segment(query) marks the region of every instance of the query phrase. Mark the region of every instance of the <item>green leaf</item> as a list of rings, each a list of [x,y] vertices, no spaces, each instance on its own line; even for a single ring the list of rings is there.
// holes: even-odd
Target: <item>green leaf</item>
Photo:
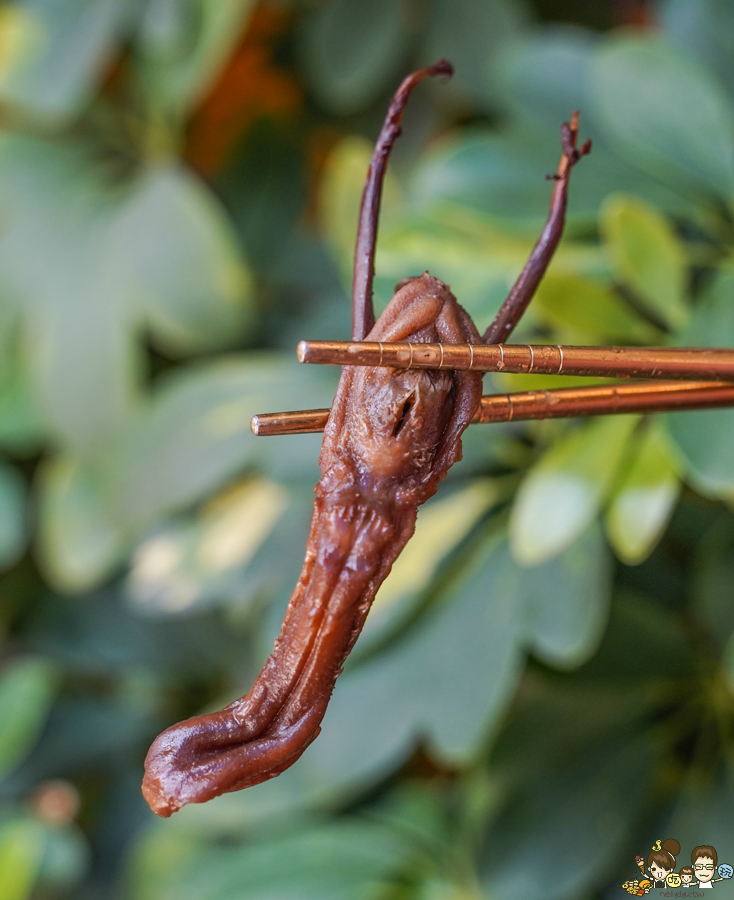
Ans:
[[[522,668],[521,641],[522,618],[521,605],[516,600],[519,589],[519,574],[511,562],[505,545],[495,548],[491,543],[452,586],[456,607],[448,606],[412,638],[414,644],[405,648],[413,663],[410,681],[424,708],[414,725],[416,735],[427,735],[429,746],[439,758],[455,765],[467,762],[475,757],[496,726],[512,695]],[[403,678],[398,676],[394,685],[404,684]]]
[[[485,217],[457,206],[436,206],[417,215],[389,218],[381,232],[382,238],[378,249],[376,291],[378,298],[389,300],[394,284],[408,272],[429,271],[446,282],[480,328],[494,316],[526,263],[537,237],[521,238],[508,234],[507,230],[489,224]],[[560,275],[575,274],[599,275],[607,266],[600,249],[592,245],[565,241],[554,256],[554,271]],[[521,329],[527,329],[533,321],[533,305],[522,321]]]
[[[105,70],[114,42],[124,27],[129,13],[125,0],[67,0],[49,3],[44,0],[27,0],[5,8],[0,28],[7,34],[11,30],[12,51],[9,62],[0,75],[0,96],[4,104],[19,106],[34,115],[64,120],[77,113],[93,94],[97,81]]]
[[[39,892],[57,893],[69,892],[79,887],[90,867],[90,849],[86,837],[79,827],[74,824],[63,826],[52,824],[45,828],[45,845],[37,885]]]
[[[399,78],[408,44],[408,34],[404,28],[400,8],[391,0],[374,0],[367,6],[360,0],[330,0],[315,9],[306,17],[300,37],[299,53],[304,75],[320,103],[330,112],[340,115],[352,114],[364,109]]]
[[[343,272],[345,283],[351,284],[357,225],[365,177],[369,167],[373,146],[365,139],[358,137],[348,137],[339,142],[328,158],[321,182],[319,204],[324,231]],[[381,208],[381,223],[403,204],[403,194],[395,177],[389,169],[385,178]]]
[[[533,300],[533,313],[543,322],[553,326],[555,336],[561,343],[576,344],[600,344],[657,343],[661,334],[656,328],[646,322],[621,299],[608,284],[590,278],[549,273],[543,279]]]
[[[41,414],[38,401],[31,388],[29,373],[20,367],[19,359],[15,358],[16,368],[0,390],[0,445],[19,454],[26,454],[37,449],[46,435],[46,425]]]
[[[131,569],[127,582],[127,592],[136,609],[149,615],[178,613],[198,609],[216,599],[237,594],[238,582],[251,559],[292,504],[289,496],[278,484],[270,480],[257,478],[235,484],[207,504],[194,519],[188,519],[165,526],[145,538],[135,549]]]
[[[525,900],[560,900],[592,894],[606,884],[608,873],[628,839],[630,829],[644,807],[646,786],[653,775],[656,756],[652,743],[646,735],[628,734],[623,730],[622,735],[606,734],[603,740],[587,741],[562,753],[548,753],[544,746],[542,755],[536,755],[534,769],[527,771],[522,784],[509,795],[506,808],[484,835],[479,868],[481,882],[490,896],[521,897]]]
[[[684,848],[692,849],[703,842],[714,846],[721,855],[720,862],[732,864],[731,847],[734,840],[734,828],[731,815],[731,809],[734,802],[734,769],[730,759],[724,758],[718,766],[695,779],[689,777],[675,800],[675,805],[662,830],[667,834],[674,834]],[[721,888],[727,881],[713,886]]]
[[[302,145],[298,136],[276,119],[264,117],[250,124],[234,156],[217,179],[217,191],[224,201],[246,251],[250,265],[267,277],[277,276],[281,280],[284,274],[300,286],[317,274],[315,264],[302,265],[299,252],[294,252],[294,243],[313,240],[321,256],[321,242],[316,242],[315,235],[305,235],[301,219],[304,207],[309,198],[306,182],[307,174]],[[351,226],[356,232],[356,219]]]
[[[494,132],[471,132],[452,141],[439,142],[421,158],[411,181],[410,195],[425,206],[450,201],[484,213],[493,221],[524,228],[529,234],[537,231],[547,216],[550,193],[544,175],[556,167],[559,147],[558,132],[549,130],[528,140],[528,133],[499,135]],[[579,213],[578,195],[575,191],[572,215]],[[583,165],[573,175],[583,174]]]
[[[607,200],[601,210],[601,226],[619,281],[626,285],[671,329],[680,329],[688,322],[688,311],[685,298],[687,277],[685,253],[672,228],[664,217],[653,208],[635,198],[616,195]]]
[[[532,468],[519,488],[510,519],[510,542],[514,556],[522,565],[537,565],[554,557],[572,544],[593,521],[614,482],[631,434],[638,420],[637,416],[615,416],[596,420],[565,435]]]
[[[734,695],[734,634],[733,634],[726,645],[723,657],[723,669],[726,680],[733,695]]]
[[[142,860],[150,874],[152,870],[158,888],[153,896],[143,879],[136,879],[140,887],[132,895],[136,900],[199,900],[204,896],[209,900],[237,900],[245,896],[250,900],[360,900],[373,895],[410,855],[412,846],[399,831],[384,826],[346,819],[338,823],[323,825],[314,824],[305,830],[252,841],[243,846],[201,848],[181,860],[168,852],[164,858],[170,868],[161,873],[155,849],[158,844],[171,845],[164,836],[151,844]]]
[[[621,560],[629,565],[636,565],[644,561],[657,545],[671,516],[679,495],[680,487],[676,469],[672,461],[667,439],[657,421],[643,433],[632,453],[631,459],[617,486],[610,502],[605,521],[606,531],[613,548]]]
[[[0,142],[0,202],[9,220],[0,242],[0,273],[9,295],[23,307],[28,329],[27,367],[33,376],[33,388],[52,430],[77,456],[93,457],[127,422],[136,401],[139,357],[132,337],[146,317],[166,348],[189,352],[237,340],[246,321],[249,281],[224,216],[209,192],[183,170],[165,167],[149,171],[131,190],[114,189],[83,154],[34,141],[11,138]],[[40,253],[45,265],[36,264]]]
[[[8,292],[4,285],[0,292],[0,392],[4,391],[14,378],[17,369],[18,345],[18,333],[19,317],[17,304],[13,301],[12,292]],[[2,17],[2,11],[0,11],[0,22]]]
[[[450,495],[431,500],[419,512],[414,535],[394,564],[389,574],[378,590],[360,639],[360,651],[370,646],[371,640],[382,635],[412,611],[416,600],[434,580],[437,571],[449,555],[469,533],[479,519],[499,499],[496,487],[489,479],[475,479],[466,487]]]
[[[253,466],[278,480],[318,480],[319,435],[255,438],[250,429],[250,418],[257,413],[293,408],[318,408],[331,405],[337,373],[318,366],[300,366],[289,354],[255,353],[186,367],[163,381],[152,401],[107,456],[111,513],[126,528],[140,529],[156,522],[161,516],[203,499],[230,479]]]
[[[25,758],[35,744],[43,727],[56,691],[56,681],[55,674],[49,663],[39,658],[22,658],[7,664],[0,673],[0,777],[6,776]]]
[[[697,618],[705,627],[709,635],[719,647],[724,647],[734,631],[734,606],[731,602],[731,585],[734,581],[734,519],[729,513],[722,513],[718,519],[710,526],[696,546],[691,590],[693,610]]]
[[[586,661],[597,648],[606,625],[611,597],[611,569],[609,555],[599,530],[592,529],[559,557],[538,567],[523,570],[522,580],[526,606],[526,632],[529,648],[538,658],[550,665],[562,668],[573,668]]]
[[[129,538],[109,514],[104,476],[92,466],[74,458],[60,456],[48,461],[41,470],[38,486],[40,506],[39,535],[39,561],[47,578],[54,587],[62,591],[73,592],[88,590],[110,575],[121,562],[128,547]]]
[[[28,535],[27,508],[27,493],[24,479],[14,467],[0,462],[0,569],[8,567],[18,560],[25,548]]]
[[[373,782],[399,764],[415,741],[425,738],[434,754],[453,765],[464,764],[477,753],[506,705],[520,675],[523,605],[518,599],[522,575],[498,540],[490,540],[447,590],[442,604],[423,618],[397,645],[340,678],[324,719],[322,733],[302,760],[300,776],[306,784],[343,790],[345,786]]]
[[[181,115],[201,99],[240,38],[247,21],[255,5],[253,0],[152,0],[146,6],[135,42],[135,54],[147,99],[155,108]]]
[[[314,503],[314,480],[305,479],[297,481],[280,481],[277,488],[282,499],[284,487],[287,491],[288,504],[286,510],[256,552],[249,564],[226,595],[240,609],[247,609],[252,602],[262,602],[263,598],[268,598],[270,602],[268,624],[263,630],[260,643],[263,659],[270,652],[273,642],[280,631],[282,616],[302,571],[303,561],[303,550],[306,546],[312,520]]]
[[[553,25],[542,29],[526,30],[514,40],[506,41],[499,55],[497,68],[498,86],[497,90],[498,100],[515,114],[533,125],[541,124],[556,133],[561,122],[566,121],[573,110],[582,110],[582,126],[589,128],[587,117],[590,113],[589,90],[593,53],[598,37],[593,31],[576,26],[566,25]]]
[[[730,257],[721,263],[695,307],[687,329],[676,338],[676,346],[695,346],[717,348],[734,346],[734,258]]]
[[[127,323],[122,285],[110,279],[103,265],[108,249],[104,236],[106,222],[90,217],[77,229],[70,227],[63,245],[48,249],[62,254],[55,260],[59,268],[49,266],[49,274],[55,281],[47,285],[30,314],[30,360],[45,416],[63,442],[80,454],[91,454],[122,427],[131,413],[135,400],[138,360]]]
[[[501,93],[497,86],[496,67],[498,54],[521,30],[530,18],[530,10],[524,0],[490,0],[478,3],[473,0],[437,0],[432,5],[432,15],[423,56],[427,63],[443,57],[456,63],[456,73],[447,86],[441,89],[441,99],[445,104],[454,93],[459,102],[468,98],[481,106],[486,106],[488,101],[496,101]]]
[[[434,755],[454,767],[474,759],[498,725],[520,677],[525,642],[543,661],[566,668],[580,664],[594,649],[604,626],[610,591],[608,557],[598,531],[593,531],[559,559],[533,570],[521,569],[513,562],[505,543],[491,536],[444,586],[438,605],[424,612],[404,637],[364,663],[351,664],[337,683],[319,736],[297,764],[276,779],[247,791],[246,798],[222,798],[216,819],[252,822],[295,813],[311,805],[330,803],[378,781],[401,764],[416,742],[425,741]],[[191,810],[190,821],[208,821],[206,811]]]
[[[617,588],[608,627],[597,653],[586,664],[582,672],[591,683],[604,684],[613,690],[626,689],[636,691],[641,707],[650,702],[642,692],[642,683],[649,681],[657,683],[667,682],[671,684],[676,696],[683,697],[699,659],[690,645],[690,635],[686,625],[672,611],[664,585],[654,582],[655,600],[642,593]],[[673,581],[677,575],[674,571],[667,576]],[[653,692],[650,696],[661,697]]]
[[[663,419],[676,448],[681,454],[686,475],[701,492],[715,496],[730,495],[734,489],[734,458],[729,450],[734,444],[734,409],[694,410],[683,413],[668,413]],[[689,327],[676,342],[686,346],[721,347],[734,346],[734,275],[727,266],[720,271],[711,286],[698,303]]]
[[[600,48],[594,67],[593,91],[600,122],[613,146],[631,162],[667,183],[681,194],[694,197],[703,190],[709,198],[731,199],[734,195],[734,114],[729,100],[714,79],[694,61],[662,43],[647,39],[612,38]]]
[[[109,239],[115,206],[114,194],[85,154],[64,146],[7,136],[0,141],[0,199],[5,225],[0,242],[0,276],[9,295],[22,306],[26,322],[25,363],[32,378],[32,389],[55,436],[84,455],[90,455],[125,422],[133,404],[138,360],[133,350],[125,284],[115,277],[114,248]]]
[[[5,822],[0,828],[0,900],[29,900],[40,869],[45,840],[44,831],[40,824],[28,818],[16,818]]]
[[[251,317],[252,287],[250,275],[242,260],[229,222],[211,192],[182,167],[162,166],[148,171],[133,188],[114,225],[112,235],[120,279],[129,284],[129,298],[147,318],[157,341],[167,353],[184,354],[221,347],[239,341]]]
[[[534,240],[545,222],[551,190],[544,176],[556,168],[560,151],[559,125],[568,117],[570,110],[566,110],[553,124],[525,126],[502,133],[468,130],[452,138],[436,142],[419,161],[410,184],[410,196],[421,209],[449,202],[479,212],[501,226],[506,237],[507,229],[525,234]],[[602,142],[596,141],[591,154],[574,169],[568,214],[567,235],[581,229],[589,230],[595,227],[601,203],[610,191],[634,192],[664,210],[683,214],[690,213],[690,204],[665,185],[641,172],[615,155]],[[592,133],[593,123],[581,118],[582,134]]]
[[[659,9],[660,22],[669,40],[676,46],[683,48],[685,52],[696,56],[700,63],[713,71],[728,90],[730,97],[734,92],[734,60],[732,60],[731,47],[734,43],[734,10],[727,0],[701,0],[693,4],[685,0],[664,0]]]
[[[277,480],[288,482],[317,481],[320,435],[304,435],[293,440],[254,437],[249,424],[254,413],[282,409],[294,404],[306,409],[330,404],[338,372],[319,367],[301,367],[290,358],[268,354],[252,354],[247,357],[225,359],[181,369],[161,382],[158,391],[114,445],[95,458],[61,457],[44,468],[40,482],[42,563],[52,584],[64,591],[87,590],[111,574],[136,538],[162,519],[206,498],[238,474],[255,467]],[[218,590],[212,571],[190,559],[203,581],[202,597]],[[206,538],[197,525],[193,530],[185,528],[173,541]],[[190,580],[187,575],[185,596],[192,601]]]
[[[162,900],[170,890],[171,883],[179,880],[182,872],[197,858],[200,852],[200,836],[196,834],[188,834],[176,827],[181,819],[171,821],[173,828],[167,829],[151,828],[133,848],[129,861],[127,883],[131,900]],[[232,795],[224,795],[226,803]]]

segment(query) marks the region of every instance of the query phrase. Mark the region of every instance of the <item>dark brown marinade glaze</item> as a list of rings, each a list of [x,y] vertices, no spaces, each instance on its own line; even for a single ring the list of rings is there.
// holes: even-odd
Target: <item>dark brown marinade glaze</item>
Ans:
[[[414,530],[418,506],[435,493],[438,482],[461,456],[461,437],[481,399],[481,374],[470,372],[354,367],[344,367],[327,425],[320,460],[321,470],[304,565],[272,653],[248,695],[216,713],[191,718],[162,732],[146,754],[143,792],[154,812],[167,817],[187,803],[199,802],[273,778],[294,763],[317,736],[336,680],[362,627],[375,594]],[[518,322],[548,266],[564,229],[569,171],[591,149],[589,140],[577,150],[578,114],[562,127],[563,151],[545,227],[520,277],[483,338],[445,284],[427,274],[404,281],[374,326],[372,287],[380,195],[390,149],[400,132],[401,117],[411,91],[424,77],[452,75],[451,63],[440,61],[407,77],[396,92],[376,144],[363,195],[355,256],[353,299],[353,340],[488,344],[506,339]]]
[[[480,374],[467,372],[344,367],[326,429],[319,462],[321,470],[304,565],[272,653],[249,694],[218,712],[192,718],[163,731],[148,751],[143,792],[154,812],[166,817],[188,803],[199,802],[270,779],[292,765],[316,737],[339,672],[361,630],[375,594],[414,531],[418,506],[435,493],[438,482],[461,456],[461,436],[480,402],[482,383]],[[374,341],[480,343],[476,327],[445,284],[427,274],[408,281],[398,290],[367,337]]]

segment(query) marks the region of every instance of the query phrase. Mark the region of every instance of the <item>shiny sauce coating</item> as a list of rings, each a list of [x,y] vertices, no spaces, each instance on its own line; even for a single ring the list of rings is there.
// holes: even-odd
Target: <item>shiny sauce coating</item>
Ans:
[[[435,493],[438,482],[461,456],[461,436],[479,405],[482,385],[479,373],[359,367],[344,367],[327,426],[319,461],[321,472],[302,572],[291,598],[278,639],[250,693],[220,711],[192,718],[166,729],[155,741],[146,756],[143,792],[154,812],[166,817],[188,803],[199,802],[270,779],[292,765],[316,737],[338,675],[361,630],[375,594],[414,531],[418,506]],[[476,327],[444,283],[426,274],[403,283],[367,336],[367,340],[457,343],[481,343]]]

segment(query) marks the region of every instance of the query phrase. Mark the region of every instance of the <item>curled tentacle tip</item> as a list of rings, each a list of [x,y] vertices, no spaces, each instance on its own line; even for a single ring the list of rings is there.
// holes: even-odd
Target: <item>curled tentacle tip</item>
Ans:
[[[563,151],[567,161],[567,168],[563,175],[581,158],[590,153],[592,146],[591,140],[587,139],[581,147],[577,148],[576,144],[578,137],[578,110],[572,114],[571,124],[564,122],[561,127],[561,140]]]
[[[441,58],[431,66],[431,71],[433,75],[442,76],[443,81],[450,79],[454,73],[454,68],[452,63],[445,59]]]
[[[572,148],[571,152],[566,154],[568,161],[568,170],[572,167],[583,157],[589,154],[592,148],[592,144],[591,139],[587,139],[580,148]]]

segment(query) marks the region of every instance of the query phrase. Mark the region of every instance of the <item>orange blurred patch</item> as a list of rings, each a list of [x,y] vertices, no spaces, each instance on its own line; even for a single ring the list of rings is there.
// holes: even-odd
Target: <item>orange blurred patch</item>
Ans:
[[[658,24],[653,10],[650,4],[647,0],[617,0],[616,4],[615,17],[619,25],[625,25],[652,28]]]
[[[302,103],[302,93],[295,77],[273,65],[272,58],[276,39],[288,29],[289,17],[283,12],[261,4],[253,15],[240,45],[193,117],[188,130],[185,157],[190,164],[206,177],[215,175],[228,160],[233,149],[251,124],[262,116],[290,116]]]

